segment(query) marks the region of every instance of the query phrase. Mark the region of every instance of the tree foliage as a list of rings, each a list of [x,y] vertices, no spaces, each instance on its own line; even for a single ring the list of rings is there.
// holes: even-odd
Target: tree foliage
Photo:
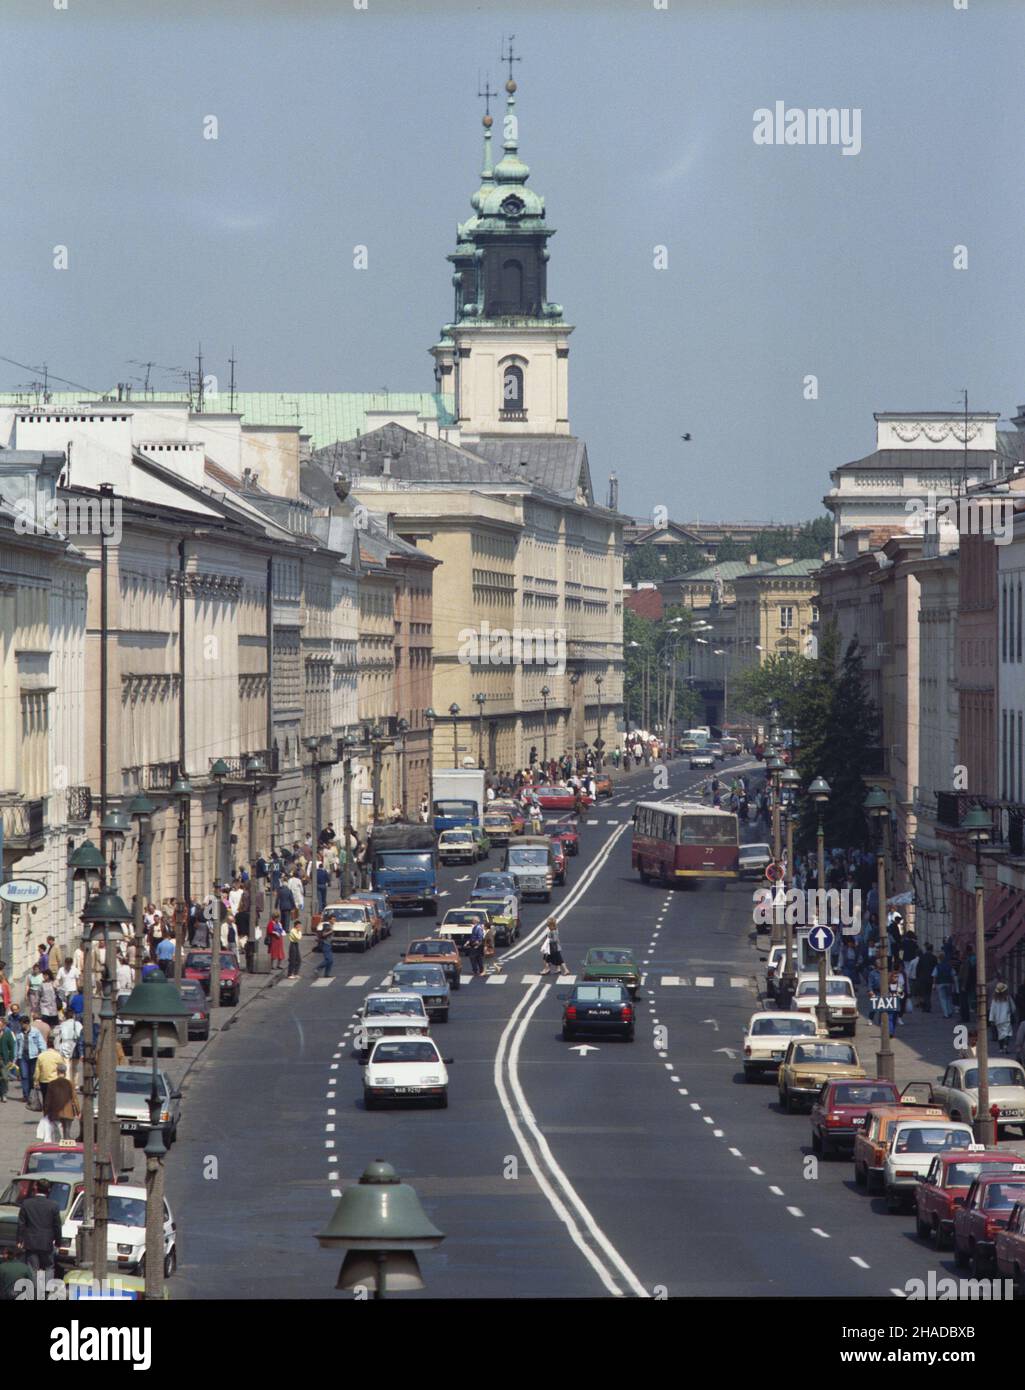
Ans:
[[[624,611],[624,704],[630,723],[637,727],[644,723],[644,684],[647,671],[649,723],[656,723],[659,685],[672,671],[672,650],[676,650],[675,719],[677,728],[687,727],[696,720],[701,704],[700,697],[688,685],[684,673],[688,639],[682,635],[675,641],[676,634],[689,633],[694,620],[692,610],[679,606],[668,606],[661,621],[653,621],[635,614],[628,607]]]
[[[794,652],[771,653],[761,665],[750,667],[735,679],[730,698],[731,710],[735,719],[741,714],[747,715],[751,720],[765,722],[768,710],[774,703],[779,707],[781,727],[786,728],[800,727],[802,693],[814,677],[817,666],[816,661]]]

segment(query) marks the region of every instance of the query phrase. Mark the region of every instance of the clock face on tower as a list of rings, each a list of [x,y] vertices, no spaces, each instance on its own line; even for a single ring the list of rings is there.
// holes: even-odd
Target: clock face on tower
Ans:
[[[516,218],[523,214],[525,205],[521,198],[515,195],[510,195],[504,199],[500,205],[500,210],[504,216]]]

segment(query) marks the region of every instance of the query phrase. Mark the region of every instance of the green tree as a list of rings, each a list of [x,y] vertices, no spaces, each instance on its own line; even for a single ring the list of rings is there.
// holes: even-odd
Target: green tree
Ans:
[[[662,547],[649,543],[630,547],[624,561],[624,581],[633,584],[650,581],[658,582],[667,577],[673,568],[662,559]]]
[[[730,702],[733,713],[742,712],[753,720],[765,722],[769,708],[775,703],[779,709],[781,726],[785,728],[801,727],[802,692],[816,674],[817,662],[795,652],[772,653],[764,662],[745,671],[734,680]]]

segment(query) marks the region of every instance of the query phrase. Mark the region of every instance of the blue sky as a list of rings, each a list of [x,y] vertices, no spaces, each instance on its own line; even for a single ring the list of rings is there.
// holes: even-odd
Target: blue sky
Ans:
[[[966,385],[971,406],[1010,414],[1024,398],[1020,78],[1025,6],[996,0],[804,4],[607,0],[589,5],[385,0],[249,4],[72,0],[59,12],[40,0],[6,0],[0,26],[7,58],[0,107],[8,148],[0,229],[4,286],[0,354],[96,389],[141,372],[129,359],[191,366],[201,340],[207,369],[226,379],[229,348],[235,344],[239,387],[251,390],[432,389],[430,347],[453,307],[447,255],[476,185],[481,153],[478,72],[499,87],[502,34],[515,32],[521,148],[554,227],[548,289],[572,323],[570,409],[573,431],[586,439],[598,493],[612,468],[621,477],[620,507],[639,516],[661,503],[678,519],[799,519],[819,513],[830,467],[872,450],[874,409],[955,409]],[[863,150],[850,158],[835,147],[761,147],[752,140],[754,110],[779,100],[791,107],[859,107]],[[32,375],[0,362],[0,385],[9,389]],[[55,244],[69,246],[69,270],[51,268]],[[354,244],[369,247],[369,269],[352,269]],[[205,115],[219,121],[217,141],[201,138]],[[968,246],[968,269],[952,268],[956,244]],[[818,377],[818,400],[803,398],[806,375]],[[668,269],[652,268],[657,245],[668,248]],[[154,370],[156,386],[178,386],[171,371]]]

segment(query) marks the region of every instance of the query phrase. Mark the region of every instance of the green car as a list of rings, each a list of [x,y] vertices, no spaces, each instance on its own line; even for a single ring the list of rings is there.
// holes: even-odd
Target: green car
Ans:
[[[490,841],[484,829],[481,826],[473,825],[469,827],[472,831],[477,844],[477,855],[478,859],[488,859],[490,852]]]
[[[640,983],[640,969],[632,950],[627,948],[591,948],[587,952],[579,978],[580,982],[614,982],[622,984],[628,991],[632,999],[637,999]]]

